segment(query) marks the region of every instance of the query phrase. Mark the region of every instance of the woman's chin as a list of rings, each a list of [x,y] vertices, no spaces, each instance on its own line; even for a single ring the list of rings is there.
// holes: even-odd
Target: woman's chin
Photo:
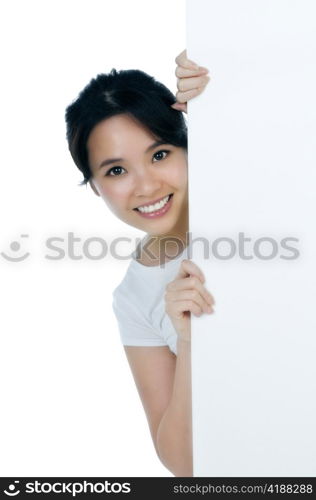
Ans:
[[[155,217],[151,218],[142,216],[138,214],[135,214],[138,216],[138,220],[134,218],[134,225],[147,233],[158,235],[163,235],[171,230],[176,225],[177,221],[174,216],[166,214],[164,217]]]

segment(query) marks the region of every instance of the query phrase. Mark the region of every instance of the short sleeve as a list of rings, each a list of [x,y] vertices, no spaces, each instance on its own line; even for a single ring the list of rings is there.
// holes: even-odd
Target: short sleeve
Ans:
[[[142,313],[141,309],[128,295],[123,293],[117,289],[115,289],[112,295],[113,299],[112,303],[112,307],[117,320],[121,340],[123,345],[130,346],[166,346],[168,345],[165,340],[150,323],[146,317]]]

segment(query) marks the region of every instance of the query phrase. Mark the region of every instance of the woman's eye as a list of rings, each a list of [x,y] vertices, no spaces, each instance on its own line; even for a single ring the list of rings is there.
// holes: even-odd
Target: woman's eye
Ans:
[[[155,153],[154,153],[153,157],[156,157],[156,155],[161,155],[162,153],[166,153],[166,156],[164,157],[159,156],[161,157],[157,159],[159,160],[158,161],[162,159],[166,158],[166,157],[169,153],[171,151],[167,150],[161,150],[159,151]]]
[[[123,167],[117,166],[115,167],[111,167],[113,168],[109,169],[105,175],[107,176],[119,176],[120,174],[119,172],[118,175],[117,174],[117,170],[123,169],[124,171]],[[113,172],[111,171],[116,172],[112,175],[109,173],[111,172]]]
[[[109,169],[105,175],[106,176],[120,176],[122,172],[122,170],[126,170],[123,167],[117,166]],[[154,153],[153,157],[157,160],[159,161],[166,158],[170,152],[169,150],[161,150]],[[162,155],[165,153],[165,156]]]

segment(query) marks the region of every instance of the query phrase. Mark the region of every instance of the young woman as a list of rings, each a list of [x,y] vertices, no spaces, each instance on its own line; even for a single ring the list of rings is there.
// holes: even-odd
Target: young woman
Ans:
[[[146,236],[137,248],[123,280],[113,292],[113,305],[126,355],[145,411],[156,452],[162,463],[176,476],[192,476],[191,368],[190,347],[190,314],[213,313],[214,299],[205,286],[205,279],[200,269],[188,258],[188,186],[187,163],[187,128],[182,111],[186,113],[186,102],[202,92],[209,80],[207,70],[188,60],[185,49],[176,59],[177,92],[176,97],[163,85],[140,70],[123,70],[118,72],[114,69],[108,74],[99,75],[88,84],[66,111],[67,137],[71,154],[77,166],[84,175],[83,185],[89,183],[95,194],[103,199],[113,213],[124,222],[145,232]]]

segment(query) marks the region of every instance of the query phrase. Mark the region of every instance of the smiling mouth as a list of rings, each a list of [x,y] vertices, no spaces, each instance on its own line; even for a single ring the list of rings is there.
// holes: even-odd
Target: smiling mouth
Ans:
[[[133,209],[134,210],[142,212],[153,212],[158,210],[162,208],[168,203],[173,195],[173,193],[170,194],[151,204],[142,205]]]

